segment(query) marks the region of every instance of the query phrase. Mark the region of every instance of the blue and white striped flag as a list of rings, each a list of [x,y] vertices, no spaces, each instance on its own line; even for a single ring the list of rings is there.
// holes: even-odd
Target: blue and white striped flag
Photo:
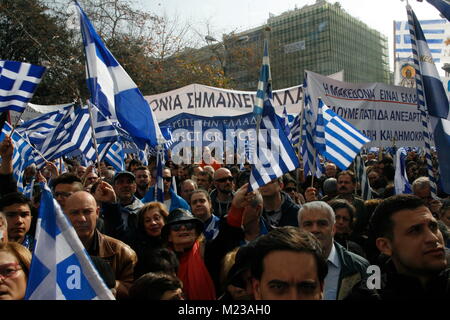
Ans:
[[[25,168],[31,165],[38,159],[38,155],[33,147],[29,144],[27,140],[23,137],[15,130],[11,137],[14,148],[13,159],[12,158],[13,166],[13,174],[14,178],[17,182],[18,191],[22,193],[24,189],[23,180],[23,175]],[[9,124],[5,122],[4,126],[0,135],[0,141],[4,140],[6,136],[11,136],[12,128]]]
[[[287,113],[286,106],[284,106],[283,113],[283,123],[285,135],[288,137],[290,136],[290,126],[289,117]]]
[[[36,147],[48,161],[56,159],[66,155],[82,154],[88,162],[92,162],[96,159],[96,155],[92,139],[92,131],[89,112],[87,106],[81,107],[77,106],[68,108],[62,118],[58,117],[59,122],[54,124],[57,125],[51,130],[39,141],[37,136],[33,140],[37,142]],[[116,129],[109,120],[104,117],[93,105],[92,108],[92,118],[96,140],[99,147],[99,160],[101,162],[110,145],[118,139],[118,134]],[[36,164],[39,169],[44,163],[42,158]],[[28,133],[30,130],[24,130]]]
[[[263,112],[263,109],[265,101],[272,99],[271,89],[271,85],[270,80],[271,82],[270,64],[268,46],[268,41],[266,38],[264,41],[264,47],[263,58],[258,85],[253,113],[257,116],[261,116]]]
[[[284,133],[283,126],[278,120],[272,106],[265,104],[260,127],[257,148],[256,150],[252,150],[254,154],[251,158],[251,171],[249,187],[249,191],[255,190],[265,185],[275,179],[280,177],[289,172],[294,170],[299,167],[298,158],[292,146]]]
[[[373,198],[372,194],[372,190],[370,186],[369,180],[368,180],[366,168],[362,159],[360,155],[357,155],[355,159],[355,173],[357,181],[360,183],[361,191],[361,196],[363,200],[369,200]]]
[[[300,114],[298,114],[294,119],[290,126],[290,133],[288,137],[288,138],[293,146],[298,146],[298,145],[300,141],[300,129],[301,121]]]
[[[106,286],[90,259],[86,250],[77,235],[73,227],[63,213],[58,203],[53,197],[51,192],[47,185],[41,183],[42,189],[41,202],[35,238],[36,242],[30,269],[25,297],[25,300],[114,300],[114,296]]]
[[[118,121],[123,129],[131,135],[140,148],[143,148],[145,143],[155,147],[158,143],[164,143],[164,138],[161,132],[157,121],[150,106],[144,98],[134,82],[104,44],[92,25],[90,21],[77,2],[76,3],[79,14],[84,47],[86,55],[87,75],[88,86],[91,94],[91,101],[108,117],[114,121]]]
[[[44,114],[40,116],[25,122],[19,126],[16,127],[16,131],[20,133],[24,137],[28,138],[28,141],[38,148],[44,142],[46,138],[56,127],[60,122],[67,112],[67,111],[73,107],[73,105],[69,105],[59,110]]]
[[[411,7],[408,5],[406,6],[410,31],[412,48],[414,59],[414,63],[416,70],[416,78],[418,102],[418,106],[422,117],[423,131],[425,146],[425,151],[428,173],[431,182],[431,192],[433,197],[437,195],[436,184],[436,180],[433,173],[433,167],[431,155],[431,147],[430,128],[433,133],[439,164],[440,181],[443,189],[446,193],[450,193],[450,121],[449,102],[430,52],[423,32],[419,22]]]
[[[450,21],[450,5],[448,2],[441,0],[427,0],[427,2],[428,2],[441,12],[444,17],[448,20]]]
[[[315,120],[314,118],[314,114],[309,104],[305,105],[302,133],[302,147],[301,149],[303,162],[304,176],[312,175],[320,178],[322,174],[319,158],[319,154],[323,154],[325,149],[324,132],[324,124],[322,110],[323,103],[319,101],[319,111]]]
[[[323,113],[325,128],[325,132],[326,150],[323,156],[337,165],[342,170],[347,169],[351,164],[353,160],[360,151],[363,146],[371,140],[361,133],[353,126],[351,124],[340,117],[333,111],[325,105],[323,107]]]
[[[395,191],[396,194],[408,194],[412,193],[412,189],[410,184],[408,180],[406,169],[406,161],[407,153],[405,147],[399,147],[396,153],[396,158],[395,175],[394,179]]]
[[[33,192],[35,181],[35,177],[33,176],[30,182],[24,187],[23,192],[24,196],[31,200],[33,197]]]
[[[156,169],[157,167],[156,175],[155,196],[155,201],[157,201],[161,203],[164,203],[164,186],[163,173],[163,169],[165,164],[164,155],[164,150],[161,148],[162,149],[158,150],[157,156]]]
[[[125,171],[125,165],[124,158],[125,158],[121,142],[117,141],[111,146],[106,154],[105,159],[115,170],[117,172]]]
[[[11,110],[21,113],[25,110],[27,104],[31,99],[35,91],[43,76],[46,69],[45,67],[38,66],[23,62],[0,60],[0,112]]]

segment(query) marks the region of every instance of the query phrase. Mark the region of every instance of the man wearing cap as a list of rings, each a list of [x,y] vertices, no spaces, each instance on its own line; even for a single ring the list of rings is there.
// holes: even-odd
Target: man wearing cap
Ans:
[[[173,210],[178,208],[182,208],[188,210],[190,210],[189,204],[181,197],[176,194],[171,187],[172,179],[172,175],[170,169],[166,167],[163,170],[164,195],[164,203],[169,210],[169,212]],[[142,200],[143,203],[151,202],[156,201],[155,192],[155,186],[152,186],[148,191]]]
[[[131,235],[136,233],[137,229],[137,217],[139,210],[143,207],[143,203],[134,195],[137,187],[135,177],[133,173],[127,171],[123,171],[116,174],[113,181],[113,187],[104,181],[100,183],[95,192],[94,197],[101,204],[102,211],[101,211],[105,224],[105,233],[108,235],[128,243],[130,243]]]

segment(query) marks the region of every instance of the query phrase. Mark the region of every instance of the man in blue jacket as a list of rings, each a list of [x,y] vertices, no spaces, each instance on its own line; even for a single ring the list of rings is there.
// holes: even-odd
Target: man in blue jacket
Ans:
[[[163,171],[164,193],[164,203],[169,210],[169,212],[177,208],[185,209],[190,211],[190,207],[188,203],[181,197],[176,194],[171,187],[172,179],[171,170],[168,168],[164,168]],[[155,186],[150,188],[141,201],[144,203],[155,201]]]

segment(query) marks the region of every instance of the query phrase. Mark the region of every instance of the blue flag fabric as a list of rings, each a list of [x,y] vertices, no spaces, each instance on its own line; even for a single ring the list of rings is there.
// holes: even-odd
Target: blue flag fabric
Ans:
[[[315,176],[319,178],[322,174],[322,171],[320,166],[319,153],[324,153],[324,139],[323,114],[320,120],[318,115],[316,119],[314,119],[314,115],[309,103],[305,107],[303,114],[302,143],[301,149],[302,153],[304,175],[305,177],[309,175]],[[316,133],[320,133],[320,137],[316,137]],[[322,126],[317,131],[316,126]]]
[[[299,144],[300,140],[300,129],[301,123],[300,118],[300,114],[298,114],[294,119],[290,126],[290,132],[288,138],[293,146],[297,146]]]
[[[27,104],[31,99],[39,84],[43,76],[46,69],[45,67],[38,66],[23,62],[0,60],[0,112],[11,110],[21,113],[25,110]]]
[[[98,147],[100,161],[103,159],[111,144],[118,140],[118,134],[116,129],[108,119],[100,113],[98,109],[92,106],[92,120],[87,106],[71,106],[59,111],[44,115],[36,119],[24,123],[18,129],[19,132],[24,132],[48,161],[69,155],[77,155],[81,154],[85,157],[87,162],[93,162],[96,158],[96,154],[92,139],[92,134],[91,119],[94,127],[95,136]],[[41,157],[36,163],[38,168],[44,165],[45,161]]]
[[[394,179],[395,191],[396,194],[411,194],[412,190],[411,186],[408,180],[406,169],[406,162],[407,152],[404,147],[400,147],[396,153],[396,158],[395,175]]]
[[[347,169],[350,165],[363,146],[370,141],[370,140],[351,124],[340,117],[336,113],[326,106],[322,105],[325,130],[326,151],[323,156],[337,165],[342,170]]]
[[[264,47],[263,58],[258,85],[254,108],[253,113],[259,117],[263,112],[264,102],[269,99],[272,99],[271,90],[271,85],[270,64],[268,46],[268,41],[266,38],[264,41]]]
[[[123,150],[122,145],[119,141],[117,141],[110,147],[105,157],[105,160],[109,162],[116,172],[126,171],[125,170],[125,164],[124,160],[125,158]]]
[[[90,259],[83,245],[77,235],[73,227],[63,213],[58,203],[54,199],[50,190],[47,185],[41,184],[42,190],[41,201],[35,239],[36,240],[28,280],[25,299],[32,300],[114,300],[114,297],[101,278]]]
[[[104,44],[86,15],[76,1],[76,6],[78,9],[83,40],[86,57],[88,87],[91,94],[91,100],[100,110],[105,116],[109,117],[114,121],[118,121],[123,129],[131,135],[140,148],[143,148],[145,143],[155,147],[158,143],[163,143],[164,139],[152,110],[148,103],[144,98],[134,82]]]
[[[450,5],[448,2],[441,0],[427,0],[427,2],[428,2],[440,11],[445,18],[450,21]]]
[[[23,193],[24,189],[23,180],[23,175],[25,168],[31,165],[38,159],[38,155],[33,147],[29,143],[25,138],[16,131],[15,130],[11,137],[14,148],[13,159],[12,158],[13,166],[13,176],[17,183],[18,191]],[[1,133],[0,134],[0,141],[4,141],[5,137],[10,135],[12,131],[12,127],[7,123],[5,123]]]
[[[429,178],[432,183],[431,190],[432,194],[436,196],[436,188],[435,184],[436,180],[433,173],[433,166],[432,162],[429,129],[428,125],[431,124],[431,132],[433,133],[439,164],[440,181],[443,189],[446,193],[450,193],[450,122],[449,103],[444,89],[429,49],[423,32],[419,22],[411,7],[407,5],[407,11],[415,69],[416,67],[416,76],[418,103],[418,107],[421,112],[424,131],[426,158]]]
[[[304,161],[304,167],[305,175],[307,174],[306,167],[312,168],[314,157],[315,148],[319,148],[319,152],[325,159],[334,163],[342,170],[346,170],[351,164],[364,145],[371,141],[351,124],[340,117],[323,103],[319,98],[318,110],[312,110],[312,105],[310,96],[308,90],[307,74],[306,74],[304,86],[305,90],[305,103],[303,132],[304,140],[302,148],[302,153]],[[317,120],[319,124],[319,128],[324,128],[324,142],[325,148],[322,147],[324,143],[316,141],[316,135],[321,132],[313,125]],[[320,140],[323,137],[319,136]]]
[[[15,130],[28,139],[28,141],[38,148],[44,142],[46,138],[57,126],[63,118],[69,109],[73,107],[73,105],[69,105],[59,110],[47,113],[33,119],[27,121],[20,125]]]

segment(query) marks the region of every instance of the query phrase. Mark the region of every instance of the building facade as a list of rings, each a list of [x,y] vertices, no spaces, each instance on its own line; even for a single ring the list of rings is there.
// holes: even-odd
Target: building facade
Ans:
[[[223,42],[227,51],[234,50],[238,47],[252,48],[258,55],[257,61],[261,64],[264,37],[269,37],[269,48],[273,89],[279,89],[294,86],[303,83],[304,77],[304,70],[308,70],[325,75],[329,75],[344,70],[344,82],[390,82],[388,48],[388,42],[387,37],[372,29],[358,19],[353,17],[343,10],[339,3],[332,4],[323,0],[319,0],[314,4],[286,12],[278,16],[272,16],[267,20],[267,24],[235,35],[239,39],[246,39],[246,41],[236,41],[224,37]],[[258,73],[253,70],[248,71],[242,68],[237,60],[233,61],[232,55],[227,55],[227,72],[236,82],[236,89],[247,90],[255,90],[258,79]],[[271,32],[264,31],[269,27]]]

